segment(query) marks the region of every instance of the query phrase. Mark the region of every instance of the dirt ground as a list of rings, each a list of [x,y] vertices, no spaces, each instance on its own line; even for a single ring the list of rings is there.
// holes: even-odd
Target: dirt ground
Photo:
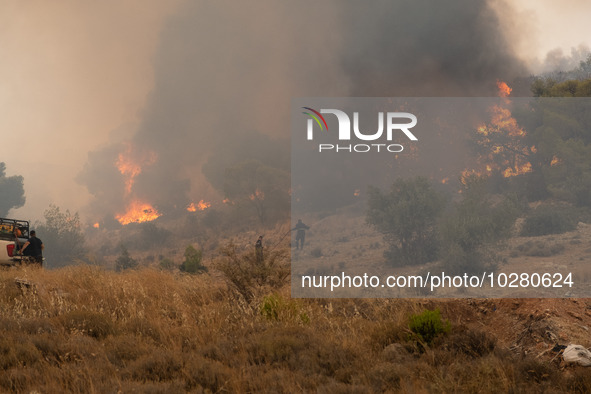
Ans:
[[[574,291],[566,286],[555,291],[511,289],[499,290],[487,289],[487,297],[422,299],[418,302],[429,308],[440,308],[453,324],[484,330],[494,336],[503,347],[519,354],[532,354],[547,361],[560,361],[556,351],[551,350],[557,345],[580,344],[586,347],[591,346],[591,299],[582,297],[589,295],[591,272],[591,225],[580,222],[575,230],[564,234],[533,237],[515,236],[502,245],[499,251],[502,260],[497,273],[572,273],[572,279],[580,284]],[[365,224],[364,216],[361,212],[349,211],[321,218],[307,217],[302,220],[312,228],[307,233],[305,251],[297,251],[292,246],[292,268],[299,272],[318,275],[338,275],[344,271],[351,275],[365,272],[377,275],[391,274],[394,270],[385,263],[383,255],[386,245],[381,235]],[[420,274],[436,266],[436,262],[422,267],[395,268],[397,274]],[[513,234],[518,234],[521,221],[518,220]]]

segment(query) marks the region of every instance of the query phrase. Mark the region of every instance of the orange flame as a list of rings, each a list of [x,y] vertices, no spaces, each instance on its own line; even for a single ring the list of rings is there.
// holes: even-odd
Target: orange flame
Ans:
[[[510,110],[496,105],[491,108],[492,115],[491,119],[491,123],[497,128],[489,131],[489,132],[494,131],[494,132],[507,131],[509,136],[517,137],[517,136],[521,137],[526,135],[525,131],[517,125],[517,121],[513,118]]]
[[[204,200],[200,200],[197,206],[197,208],[201,211],[202,211],[212,206],[210,202],[205,202]]]
[[[467,185],[469,177],[476,176],[478,177],[483,175],[479,172],[475,170],[471,170],[465,169],[467,170],[462,171],[460,178],[460,182],[465,185]]]
[[[357,197],[361,196],[360,195],[360,189],[356,189],[354,192],[354,196]]]
[[[97,229],[101,227],[100,226],[99,222],[97,222],[93,224],[93,227]]]
[[[532,171],[532,165],[528,162],[528,158],[531,154],[535,154],[537,150],[535,146],[528,146],[524,144],[525,130],[521,128],[512,114],[510,109],[505,107],[511,102],[507,98],[512,90],[505,82],[497,81],[500,96],[505,98],[501,104],[494,105],[489,108],[490,118],[489,122],[478,126],[476,130],[479,135],[478,144],[485,148],[487,153],[477,158],[477,169],[466,169],[461,175],[460,181],[465,185],[469,176],[490,175],[497,170],[505,177],[517,176]]]
[[[197,210],[202,211],[210,207],[211,207],[211,203],[207,202],[205,202],[202,198],[197,204],[193,203],[192,203],[187,207],[187,211],[192,212],[196,212]]]
[[[155,220],[162,215],[151,205],[147,203],[141,202],[136,200],[127,206],[127,213],[116,215],[116,219],[123,225],[126,225],[130,223],[140,223]]]
[[[256,189],[255,193],[249,196],[250,200],[254,201],[255,199],[261,201],[259,200],[264,200],[265,194],[264,196],[264,192],[258,189]]]
[[[532,167],[531,163],[527,162],[521,166],[516,166],[513,168],[509,167],[503,172],[503,176],[506,178],[510,177],[515,176],[521,175],[532,171]]]
[[[499,90],[498,93],[499,97],[507,97],[511,94],[512,90],[505,82],[498,80],[497,81],[497,86]]]
[[[562,163],[562,162],[558,157],[554,156],[553,157],[550,164],[551,166],[555,166]]]
[[[155,163],[157,159],[155,152],[139,152],[128,142],[125,151],[120,153],[117,160],[116,165],[121,174],[125,177],[125,186],[126,194],[130,194],[131,190],[133,186],[135,177],[141,173],[143,165],[149,165]]]

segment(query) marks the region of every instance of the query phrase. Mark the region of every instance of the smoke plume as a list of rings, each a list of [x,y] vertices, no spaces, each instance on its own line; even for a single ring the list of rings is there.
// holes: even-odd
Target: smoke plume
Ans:
[[[78,178],[94,197],[93,214],[121,212],[130,195],[153,204],[162,212],[178,209],[214,190],[201,171],[204,164],[220,162],[231,166],[233,159],[253,158],[278,165],[273,157],[288,144],[290,99],[294,97],[321,96],[450,96],[495,95],[497,79],[510,80],[527,72],[525,66],[514,54],[496,14],[485,0],[458,0],[443,2],[437,0],[405,1],[347,2],[333,0],[293,2],[262,1],[253,4],[229,1],[204,2],[186,2],[167,23],[161,34],[159,47],[154,58],[155,84],[144,109],[138,130],[125,144],[120,141],[90,153],[86,166]],[[144,164],[134,179],[131,193],[127,191],[123,173],[115,167],[119,157],[128,143],[135,152],[150,152],[156,160]],[[264,147],[249,146],[248,140],[261,141]],[[260,135],[268,136],[268,145]]]

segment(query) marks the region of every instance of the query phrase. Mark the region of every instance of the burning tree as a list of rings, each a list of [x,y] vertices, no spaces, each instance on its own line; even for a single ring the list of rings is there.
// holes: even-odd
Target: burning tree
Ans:
[[[532,165],[530,161],[530,156],[537,151],[535,146],[528,142],[527,134],[514,117],[509,108],[510,102],[507,98],[511,92],[511,88],[505,83],[498,80],[499,95],[502,99],[500,104],[494,105],[489,108],[490,118],[489,122],[481,124],[477,129],[477,133],[473,136],[471,141],[478,155],[476,168],[471,170],[465,170],[462,175],[462,183],[466,184],[467,177],[471,175],[484,175],[488,176],[498,174],[505,178],[508,178],[532,172]]]

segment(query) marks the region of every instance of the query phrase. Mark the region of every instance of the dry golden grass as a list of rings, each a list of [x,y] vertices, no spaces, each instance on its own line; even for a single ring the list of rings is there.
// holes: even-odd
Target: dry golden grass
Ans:
[[[493,320],[480,312],[486,302],[399,300],[318,300],[290,299],[288,286],[254,289],[250,303],[218,277],[219,273],[196,276],[176,274],[148,269],[118,273],[87,266],[76,266],[53,271],[26,267],[0,271],[0,392],[57,392],[102,393],[133,392],[161,393],[190,392],[319,392],[323,393],[392,392],[550,392],[591,390],[591,379],[576,369],[561,370],[557,361],[514,353],[485,326]],[[452,333],[440,338],[430,347],[420,346],[409,337],[408,320],[411,314],[438,307],[452,324]]]

